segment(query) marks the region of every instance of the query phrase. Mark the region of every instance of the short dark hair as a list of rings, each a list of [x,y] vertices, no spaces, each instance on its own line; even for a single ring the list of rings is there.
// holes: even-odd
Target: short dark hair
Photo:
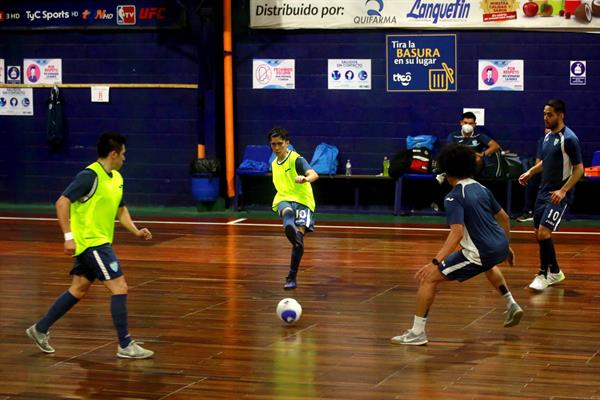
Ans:
[[[543,105],[552,107],[555,112],[557,113],[561,113],[566,114],[566,107],[565,102],[559,99],[550,99]]]
[[[269,141],[274,137],[278,137],[285,141],[289,141],[289,134],[287,130],[283,128],[279,127],[274,127],[269,131],[268,135],[268,139]]]
[[[112,150],[118,153],[120,153],[127,141],[126,137],[117,132],[110,131],[102,134],[99,139],[97,145],[97,154],[99,158],[106,158]]]
[[[453,143],[443,148],[438,158],[438,168],[449,176],[456,178],[469,178],[474,176],[477,170],[477,160],[475,151],[471,148],[457,143]]]
[[[469,111],[464,113],[463,112],[461,119],[466,119],[464,118],[472,119],[476,120],[476,116],[473,112]]]

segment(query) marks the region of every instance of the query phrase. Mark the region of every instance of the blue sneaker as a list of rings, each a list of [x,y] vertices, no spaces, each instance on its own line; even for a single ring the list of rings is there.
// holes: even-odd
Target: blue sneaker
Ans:
[[[288,278],[290,277],[286,278],[286,281],[284,285],[284,290],[292,290],[297,288],[297,283],[295,278]]]

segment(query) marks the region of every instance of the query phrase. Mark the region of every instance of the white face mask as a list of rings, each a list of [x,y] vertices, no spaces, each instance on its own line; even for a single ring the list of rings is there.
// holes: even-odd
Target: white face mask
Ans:
[[[474,129],[471,125],[467,124],[463,124],[465,125],[462,125],[462,132],[466,134],[469,134],[473,132],[474,130]]]

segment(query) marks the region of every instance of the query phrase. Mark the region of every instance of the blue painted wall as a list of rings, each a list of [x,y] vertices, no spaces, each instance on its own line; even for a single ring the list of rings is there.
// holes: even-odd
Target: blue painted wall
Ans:
[[[292,135],[292,142],[310,160],[314,147],[322,141],[339,146],[341,160],[351,159],[354,172],[375,173],[380,171],[383,157],[404,147],[406,135],[433,134],[444,140],[451,131],[456,130],[463,107],[485,108],[485,128],[505,149],[531,154],[535,152],[535,143],[543,133],[543,103],[550,98],[563,98],[567,104],[566,123],[576,132],[583,144],[584,160],[589,164],[593,150],[600,149],[600,139],[597,133],[600,85],[600,35],[579,33],[498,31],[472,31],[444,32],[457,34],[458,91],[447,93],[386,93],[386,33],[431,34],[431,31],[362,30],[358,31],[270,30],[249,30],[247,18],[238,16],[235,39],[236,100],[238,153],[248,144],[264,143],[267,131],[274,125],[285,126]],[[477,90],[478,59],[523,59],[525,66],[525,92],[481,92]],[[327,58],[342,59],[372,59],[372,91],[327,90]],[[252,90],[252,58],[293,58],[296,66],[296,90]],[[587,60],[588,74],[587,86],[569,86],[569,60]],[[238,5],[237,11],[241,16],[248,13],[246,6]]]
[[[0,201],[23,202],[53,202],[78,171],[96,158],[96,143],[99,133],[108,130],[115,130],[127,135],[129,142],[126,162],[122,171],[125,177],[126,201],[131,204],[144,205],[193,205],[190,186],[189,165],[196,154],[196,147],[202,132],[200,128],[199,93],[196,89],[113,89],[110,93],[110,103],[90,103],[90,89],[63,89],[69,134],[66,148],[59,152],[51,152],[46,143],[45,122],[46,117],[45,104],[51,89],[34,89],[34,117],[0,117],[0,132],[3,144],[0,154]],[[22,65],[23,58],[62,58],[63,83],[205,83],[199,76],[198,46],[188,31],[71,31],[3,32],[0,36],[0,58],[4,58],[7,65]]]

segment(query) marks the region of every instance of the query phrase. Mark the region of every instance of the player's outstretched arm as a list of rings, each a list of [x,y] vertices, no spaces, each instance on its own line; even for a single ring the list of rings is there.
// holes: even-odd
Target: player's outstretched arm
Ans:
[[[134,223],[126,206],[121,206],[118,210],[117,216],[119,221],[125,228],[136,236],[144,239],[148,240],[152,239],[152,235],[150,231],[146,228],[138,229]]]

